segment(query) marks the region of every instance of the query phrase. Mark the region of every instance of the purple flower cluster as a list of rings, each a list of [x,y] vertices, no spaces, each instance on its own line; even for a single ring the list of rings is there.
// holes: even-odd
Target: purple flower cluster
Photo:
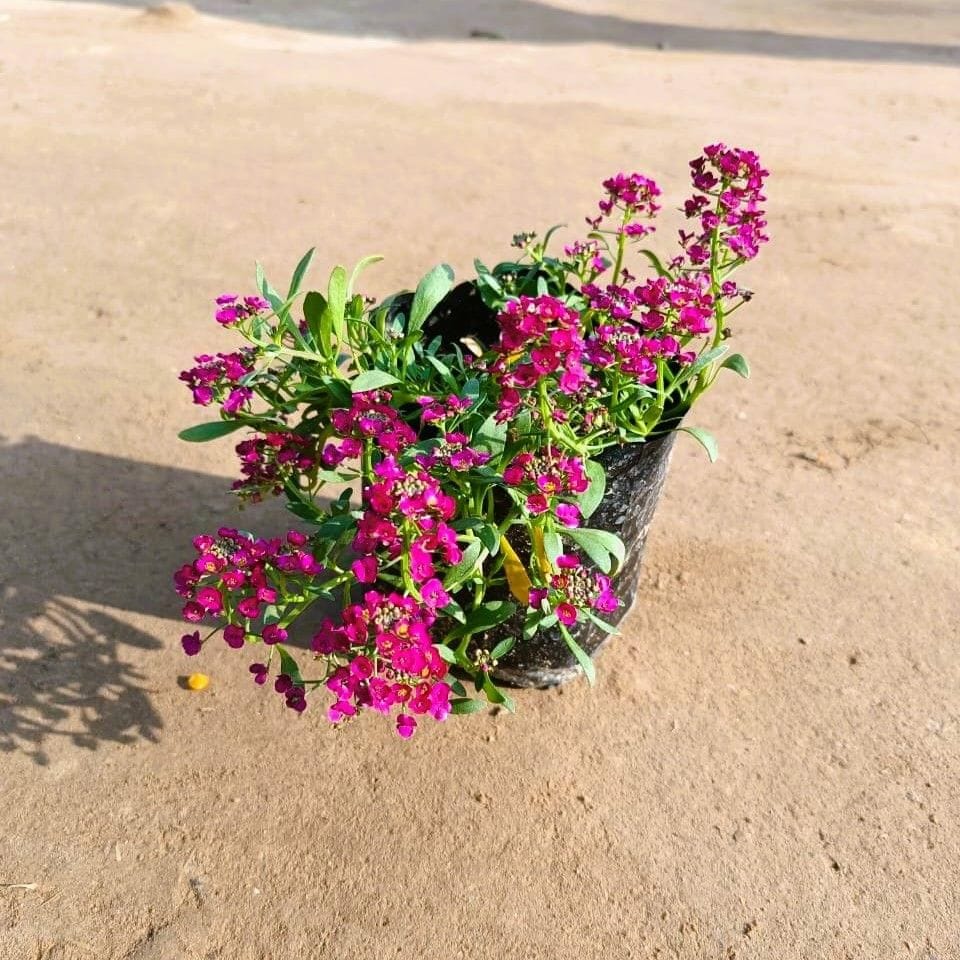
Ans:
[[[570,527],[578,526],[581,518],[580,511],[576,504],[560,501],[563,496],[575,496],[585,491],[589,485],[581,458],[566,455],[548,445],[541,454],[523,453],[517,455],[503,471],[503,479],[508,485],[526,493],[525,506],[531,515],[540,515],[550,512],[558,518],[563,525]]]
[[[501,333],[496,350],[499,355],[490,368],[490,372],[500,383],[501,393],[496,419],[502,423],[511,420],[542,382],[555,377],[557,389],[563,394],[574,395],[591,382],[582,364],[585,348],[579,314],[554,297],[543,295],[535,297],[522,296],[507,303],[498,317]]]
[[[350,407],[333,410],[330,415],[330,423],[338,439],[327,443],[321,456],[325,466],[335,467],[345,460],[359,456],[365,441],[374,441],[377,447],[390,454],[396,454],[417,440],[417,434],[403,419],[396,408],[390,404],[393,395],[385,390],[355,393]]]
[[[344,653],[350,657],[348,664],[337,667],[324,685],[337,698],[328,710],[328,718],[334,723],[356,715],[362,708],[388,715],[395,706],[400,708],[396,723],[397,734],[405,738],[412,736],[418,723],[411,714],[429,714],[441,722],[450,712],[450,686],[443,681],[448,669],[433,643],[430,630],[436,620],[436,611],[427,604],[396,592],[385,594],[371,589],[365,594],[363,602],[349,606],[343,613],[339,625],[327,619],[313,639],[313,647],[319,654]]]
[[[227,621],[222,636],[229,647],[241,649],[247,640],[259,638],[268,645],[286,641],[287,631],[276,623],[255,626],[267,607],[276,603],[281,594],[277,581],[293,587],[298,581],[311,580],[323,573],[323,568],[307,548],[307,537],[298,531],[289,531],[284,539],[256,539],[233,528],[223,527],[215,535],[200,535],[192,541],[197,554],[195,561],[181,567],[174,576],[176,590],[186,601],[182,611],[183,618],[191,623],[198,623],[210,617]],[[181,638],[184,651],[190,656],[198,654],[203,643],[198,630]]]
[[[215,401],[222,403],[222,409],[229,414],[234,414],[252,398],[252,391],[246,387],[239,386],[239,382],[253,371],[257,352],[254,348],[243,348],[230,354],[199,355],[194,358],[196,366],[179,374],[179,379],[187,384],[192,393],[194,403],[205,407]]]
[[[691,264],[698,266],[708,262],[711,255],[711,245],[715,230],[719,232],[719,241],[734,257],[749,260],[756,256],[761,245],[767,241],[763,188],[768,171],[763,169],[756,153],[718,143],[704,148],[704,155],[690,162],[692,182],[696,193],[685,204],[684,211],[688,219],[699,220],[699,231],[688,233],[681,230],[681,243]]]
[[[260,436],[255,436],[236,445],[236,452],[240,461],[242,477],[232,484],[232,489],[242,498],[257,502],[261,501],[264,494],[279,495],[283,492],[285,483],[317,466],[316,440],[311,437],[288,432],[273,432]]]
[[[235,294],[224,294],[216,298],[217,309],[215,316],[216,321],[226,327],[230,327],[259,314],[269,309],[270,304],[260,296],[249,296],[241,298]]]
[[[558,573],[550,576],[548,588],[535,588],[530,591],[530,606],[538,610],[546,603],[562,624],[569,627],[578,621],[580,610],[592,609],[606,613],[615,611],[619,605],[619,601],[612,591],[610,578],[603,574],[594,574],[587,570],[578,556],[565,554],[557,558]]]
[[[627,174],[620,173],[602,182],[606,195],[598,204],[600,215],[586,220],[593,229],[599,229],[604,219],[611,217],[615,210],[622,212],[622,224],[616,229],[632,239],[654,232],[654,227],[634,222],[638,218],[654,218],[661,208],[656,199],[662,193],[655,181],[638,173]]]

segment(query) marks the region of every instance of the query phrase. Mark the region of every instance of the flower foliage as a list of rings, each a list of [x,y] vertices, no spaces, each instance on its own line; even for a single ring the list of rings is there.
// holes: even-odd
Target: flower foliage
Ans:
[[[540,630],[558,630],[588,672],[589,662],[571,632],[580,623],[612,629],[603,617],[617,614],[616,573],[624,548],[614,534],[586,527],[605,486],[598,455],[611,446],[640,442],[672,429],[688,430],[712,452],[714,443],[704,431],[679,424],[724,367],[747,376],[746,360],[728,352],[728,316],[752,296],[730,277],[767,242],[763,192],[766,173],[755,153],[714,144],[690,164],[693,194],[685,201],[677,254],[665,262],[641,245],[654,231],[662,192],[654,181],[637,173],[609,177],[587,233],[554,256],[532,233],[515,236],[516,259],[490,269],[478,261],[470,287],[497,323],[490,343],[434,332],[436,318],[452,287],[452,270],[437,266],[414,291],[371,304],[352,289],[365,260],[349,279],[342,266],[334,270],[325,293],[300,291],[313,251],[303,258],[284,297],[258,272],[256,294],[219,296],[214,319],[247,341],[233,353],[203,354],[181,376],[198,406],[218,405],[221,419],[183,431],[185,440],[213,439],[242,428],[250,432],[236,445],[240,475],[232,489],[246,503],[283,495],[292,513],[309,527],[267,540],[227,527],[194,539],[195,556],[174,574],[186,622],[197,627],[182,637],[183,652],[193,657],[218,634],[230,649],[263,651],[248,668],[255,684],[269,686],[297,713],[324,693],[327,716],[336,725],[366,711],[389,717],[398,735],[409,739],[423,720],[476,711],[485,702],[467,693],[465,679],[489,702],[513,705],[493,679],[497,661]],[[297,660],[287,643],[292,625],[309,612],[310,654]],[[486,635],[519,616],[520,628],[488,650]],[[633,275],[638,263],[649,269],[643,280]],[[327,495],[330,483],[342,488],[332,502]]]

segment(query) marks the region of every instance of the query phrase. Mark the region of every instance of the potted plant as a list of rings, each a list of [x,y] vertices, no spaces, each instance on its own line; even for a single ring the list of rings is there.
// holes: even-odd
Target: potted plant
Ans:
[[[638,174],[610,177],[587,236],[552,254],[547,236],[517,235],[515,259],[490,268],[477,261],[475,278],[454,288],[451,268],[437,266],[410,292],[371,302],[355,292],[357,278],[378,257],[364,259],[351,274],[336,266],[324,292],[301,293],[313,250],[300,261],[285,295],[274,289],[257,266],[257,295],[218,297],[216,319],[247,341],[236,352],[202,356],[182,375],[198,405],[219,407],[219,419],[183,431],[184,440],[203,441],[247,430],[237,448],[241,475],[232,488],[244,504],[279,495],[306,528],[265,539],[229,527],[193,540],[197,555],[174,575],[186,620],[198,627],[181,639],[191,657],[218,632],[230,648],[258,650],[252,679],[272,687],[299,713],[321,692],[334,723],[370,710],[392,717],[400,736],[410,737],[422,717],[475,712],[490,703],[514,706],[503,685],[548,685],[582,672],[593,681],[593,655],[633,601],[643,546],[677,432],[689,433],[715,458],[713,438],[684,418],[723,368],[748,376],[744,357],[728,351],[728,316],[751,298],[730,276],[765,243],[764,171],[755,153],[715,144],[690,164],[694,191],[682,209],[688,221],[676,256],[664,262],[646,247],[661,194],[655,182]],[[288,644],[296,622],[311,621],[309,655]],[[633,275],[639,261],[649,272],[642,280]]]

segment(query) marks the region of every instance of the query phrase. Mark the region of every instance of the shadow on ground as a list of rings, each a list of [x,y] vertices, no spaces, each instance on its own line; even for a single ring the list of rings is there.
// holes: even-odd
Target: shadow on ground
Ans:
[[[960,46],[798,34],[761,30],[707,27],[653,22],[607,14],[591,14],[556,7],[534,0],[356,0],[346,5],[342,0],[269,0],[260,4],[247,0],[194,0],[194,6],[201,12],[231,18],[340,35],[426,40],[486,39],[548,44],[607,43],[619,46],[698,52],[716,52],[817,60],[924,63],[960,65]],[[141,9],[152,4],[139,0],[107,0],[118,5]],[[883,8],[867,8],[881,17]]]
[[[148,677],[140,669],[145,651],[158,651],[163,645],[158,637],[134,627],[105,608],[166,618],[177,617],[180,603],[172,588],[171,572],[192,555],[191,536],[224,524],[244,526],[228,491],[230,480],[192,471],[146,464],[29,439],[0,446],[0,488],[3,492],[0,528],[4,549],[0,557],[0,752],[25,751],[40,765],[50,761],[44,746],[53,737],[66,738],[79,747],[95,749],[100,742],[157,741],[162,722],[151,702]],[[265,530],[273,521],[262,514],[247,521]],[[279,503],[264,507],[269,515]]]

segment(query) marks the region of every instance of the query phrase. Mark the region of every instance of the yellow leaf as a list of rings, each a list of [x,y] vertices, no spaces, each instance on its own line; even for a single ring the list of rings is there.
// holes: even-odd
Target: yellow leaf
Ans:
[[[545,577],[550,575],[551,571],[551,565],[545,553],[544,539],[542,529],[538,528],[533,528],[531,532],[531,536],[535,555],[542,573]]]
[[[500,544],[504,557],[504,563],[503,567],[511,592],[516,599],[522,602],[525,606],[529,605],[529,595],[532,584],[529,576],[522,562],[504,534],[500,539]]]
[[[186,683],[189,689],[196,691],[204,690],[209,685],[209,677],[201,673],[195,673],[188,676]]]

